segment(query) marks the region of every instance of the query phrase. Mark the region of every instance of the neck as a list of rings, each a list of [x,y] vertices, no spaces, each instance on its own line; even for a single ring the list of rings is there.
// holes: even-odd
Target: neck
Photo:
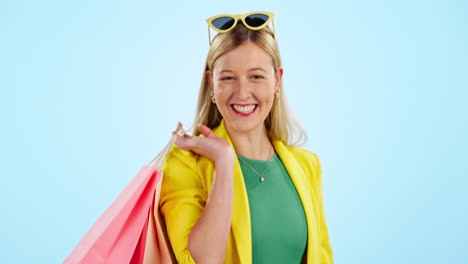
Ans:
[[[272,144],[268,136],[267,131],[264,124],[257,129],[244,133],[236,131],[227,127],[226,128],[227,131],[235,148],[236,153],[249,159],[264,160],[270,159],[274,153],[274,149]]]

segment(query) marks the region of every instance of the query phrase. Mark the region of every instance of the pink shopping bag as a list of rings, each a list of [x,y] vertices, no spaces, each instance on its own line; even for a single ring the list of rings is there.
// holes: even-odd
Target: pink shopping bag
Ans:
[[[167,264],[176,263],[165,229],[165,225],[158,208],[163,173],[161,169],[166,156],[174,142],[174,135],[165,147],[149,165],[144,165],[137,174],[108,208],[104,212],[67,257],[63,264],[161,264]],[[183,130],[177,132],[183,134]]]

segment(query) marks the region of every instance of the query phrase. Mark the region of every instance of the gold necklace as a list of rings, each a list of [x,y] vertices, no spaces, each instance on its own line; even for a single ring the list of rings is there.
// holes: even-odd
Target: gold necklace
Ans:
[[[262,182],[264,181],[264,177],[263,176],[266,171],[267,167],[268,167],[270,162],[273,158],[269,159],[268,160],[266,165],[261,174],[260,174],[254,169],[239,155],[238,156],[239,160],[241,160],[244,164],[248,166],[248,168],[252,170],[254,173],[260,177],[260,181]]]

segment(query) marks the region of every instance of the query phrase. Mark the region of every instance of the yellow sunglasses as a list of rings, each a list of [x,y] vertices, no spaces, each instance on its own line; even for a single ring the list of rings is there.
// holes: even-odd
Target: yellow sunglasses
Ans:
[[[274,34],[273,35],[276,41],[275,34],[274,23],[273,21],[274,13],[262,11],[255,11],[244,14],[238,15],[223,14],[211,17],[205,20],[208,24],[209,42],[211,46],[210,27],[216,31],[220,33],[224,33],[229,31],[233,29],[237,24],[238,20],[241,20],[246,27],[252,30],[259,30],[267,26],[271,20]]]

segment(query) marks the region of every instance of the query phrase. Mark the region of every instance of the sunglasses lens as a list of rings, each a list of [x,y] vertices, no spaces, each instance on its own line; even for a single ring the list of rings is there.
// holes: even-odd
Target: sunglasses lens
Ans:
[[[250,26],[253,27],[257,27],[261,26],[266,23],[267,19],[268,21],[269,16],[264,14],[253,14],[251,15],[250,15],[245,18],[245,22]]]
[[[211,22],[212,24],[212,25],[218,29],[223,30],[229,29],[234,23],[234,19],[231,17],[220,17],[215,19]]]

